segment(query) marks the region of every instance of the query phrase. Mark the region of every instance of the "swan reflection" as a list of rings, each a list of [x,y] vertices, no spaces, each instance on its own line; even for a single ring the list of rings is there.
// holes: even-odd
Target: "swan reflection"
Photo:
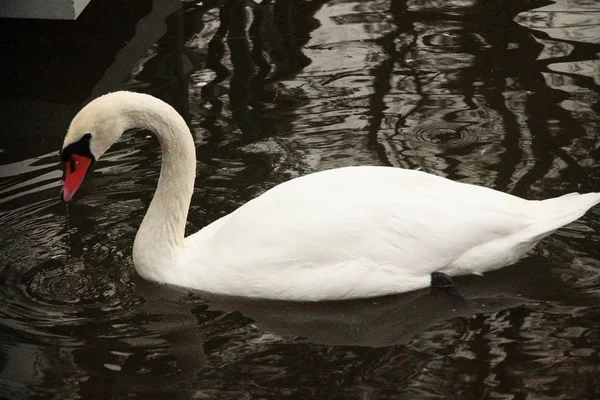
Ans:
[[[331,345],[381,347],[407,344],[415,337],[433,327],[455,318],[466,318],[483,313],[488,314],[513,308],[526,303],[547,297],[564,287],[564,282],[549,272],[550,262],[537,258],[528,258],[515,266],[485,274],[485,278],[470,276],[456,279],[457,288],[452,291],[437,289],[425,289],[402,294],[371,299],[321,302],[294,302],[259,300],[217,296],[205,293],[195,292],[207,303],[201,311],[239,312],[245,317],[251,319],[258,329],[287,338],[316,344]],[[171,287],[172,293],[184,292],[182,288]]]

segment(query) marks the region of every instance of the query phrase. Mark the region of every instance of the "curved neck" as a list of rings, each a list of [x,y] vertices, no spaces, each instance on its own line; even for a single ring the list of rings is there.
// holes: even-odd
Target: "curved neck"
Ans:
[[[170,272],[177,264],[174,259],[183,245],[186,221],[194,186],[196,164],[195,145],[190,131],[182,117],[169,105],[158,99],[144,95],[138,95],[143,97],[129,105],[123,104],[123,112],[126,117],[125,128],[139,127],[154,132],[160,143],[162,150],[162,166],[157,189],[136,236],[133,249],[133,256],[135,267],[142,276],[160,281],[170,281],[168,277]]]

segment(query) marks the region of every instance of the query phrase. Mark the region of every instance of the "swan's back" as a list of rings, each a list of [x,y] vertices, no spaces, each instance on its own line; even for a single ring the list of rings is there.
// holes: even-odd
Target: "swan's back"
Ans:
[[[481,225],[486,235],[493,236],[519,229],[536,217],[529,202],[520,198],[478,186],[459,183],[418,171],[384,167],[346,167],[303,176],[283,183],[247,203],[229,215],[210,236],[210,245],[215,248],[231,246],[231,236],[238,236],[240,232],[253,232],[254,236],[241,237],[236,247],[244,244],[254,248],[258,239],[263,238],[262,246],[270,242],[279,246],[280,239],[293,238],[297,246],[301,239],[326,255],[338,247],[340,252],[357,249],[351,243],[356,245],[376,241],[377,253],[381,253],[382,245],[388,241],[397,242],[397,235],[402,235],[402,239],[414,238],[435,240],[445,238],[447,242],[451,242],[450,234],[457,235],[457,228],[468,220]],[[315,238],[327,238],[327,248]],[[281,238],[274,234],[286,232],[285,237]],[[463,239],[471,234],[464,232]]]
[[[540,239],[576,217],[571,205],[556,219],[552,214],[565,207],[564,200],[530,201],[486,188],[452,181],[422,172],[388,167],[348,167],[307,175],[281,184],[250,201],[232,213],[186,239],[190,262],[208,266],[202,272],[202,285],[221,285],[224,278],[232,294],[254,295],[274,287],[270,297],[311,299],[361,297],[394,293],[428,286],[431,273],[445,269],[452,274],[480,273],[497,268],[520,257]],[[594,194],[580,206],[579,215],[600,199],[600,195]],[[486,258],[489,243],[494,244],[489,253],[498,259]],[[531,231],[531,237],[517,233]],[[501,239],[501,250],[496,249]],[[456,264],[462,257],[465,262]],[[480,265],[472,265],[475,259]]]

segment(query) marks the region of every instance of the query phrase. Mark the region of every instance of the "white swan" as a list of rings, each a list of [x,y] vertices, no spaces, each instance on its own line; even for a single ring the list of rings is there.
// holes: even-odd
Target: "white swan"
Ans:
[[[591,207],[600,202],[600,193],[576,194],[540,201],[529,201],[487,188],[460,183],[422,172],[388,167],[365,166],[334,169],[296,178],[275,187],[189,237],[183,238],[186,219],[194,185],[196,161],[194,141],[185,121],[170,105],[149,95],[122,91],[99,97],[83,108],[72,121],[63,144],[62,159],[67,165],[62,200],[70,201],[79,187],[89,168],[126,130],[137,127],[153,131],[158,137],[163,153],[161,172],[156,192],[136,236],[133,248],[133,260],[138,274],[147,279],[220,294],[287,300],[327,300],[371,297],[409,291],[430,286],[432,276],[478,274],[510,264],[526,254],[538,241],[581,216]]]

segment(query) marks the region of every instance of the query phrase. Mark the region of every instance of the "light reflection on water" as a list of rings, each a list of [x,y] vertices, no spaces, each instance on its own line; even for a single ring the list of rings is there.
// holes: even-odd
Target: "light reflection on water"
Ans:
[[[463,299],[425,290],[388,298],[326,304],[301,304],[225,299],[145,282],[134,275],[130,256],[134,235],[151,197],[160,168],[160,154],[156,140],[143,131],[123,138],[96,166],[80,200],[68,207],[59,202],[58,139],[40,143],[39,148],[15,141],[0,154],[0,316],[0,397],[110,398],[136,394],[144,398],[322,397],[327,398],[594,398],[599,396],[600,299],[599,211],[595,210],[544,242],[531,257],[509,268],[480,277],[463,277],[458,282]],[[128,88],[150,92],[173,103],[189,122],[199,149],[198,177],[187,230],[192,233],[281,181],[313,171],[348,165],[371,164],[414,168],[536,199],[578,190],[600,190],[597,170],[599,117],[598,4],[582,1],[561,1],[554,4],[516,8],[504,2],[448,1],[299,2],[281,0],[256,3],[223,2],[220,8],[211,3],[183,2],[183,9],[165,20],[167,33],[133,69]]]

